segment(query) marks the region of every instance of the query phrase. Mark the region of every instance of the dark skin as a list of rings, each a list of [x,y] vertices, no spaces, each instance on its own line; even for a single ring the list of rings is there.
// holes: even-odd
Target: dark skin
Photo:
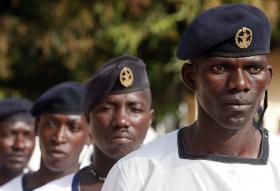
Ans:
[[[41,156],[41,161],[39,170],[33,173],[27,177],[27,186],[30,188],[37,188],[52,180],[59,178],[78,171],[79,169],[79,155],[84,145],[85,144],[90,142],[90,137],[88,128],[84,117],[80,115],[52,114],[42,114],[36,119],[36,123],[38,130],[38,134],[40,142]]]
[[[182,75],[185,83],[188,88],[196,93],[198,108],[198,117],[196,122],[184,131],[185,138],[185,142],[188,146],[188,152],[196,154],[208,154],[227,155],[240,157],[257,158],[259,155],[261,139],[261,132],[253,127],[253,117],[260,105],[263,95],[269,84],[272,78],[272,68],[267,61],[267,56],[263,55],[254,56],[238,58],[229,58],[217,57],[199,58],[191,60],[192,65],[185,64],[182,69]]]
[[[26,167],[34,149],[35,143],[35,138],[34,121],[12,121],[4,121],[0,122],[0,186],[1,186],[17,176],[22,173],[23,169]]]
[[[141,146],[148,130],[152,122],[153,116],[153,111],[151,108],[151,98],[150,89],[140,91],[122,94],[110,94],[104,97],[97,106],[95,106],[91,112],[87,116],[87,120],[90,125],[92,132],[95,152],[93,157],[93,161],[97,174],[102,177],[106,177],[112,167],[120,158],[137,149]],[[100,191],[103,183],[96,178],[88,171],[84,171],[81,176],[80,186],[82,191]]]

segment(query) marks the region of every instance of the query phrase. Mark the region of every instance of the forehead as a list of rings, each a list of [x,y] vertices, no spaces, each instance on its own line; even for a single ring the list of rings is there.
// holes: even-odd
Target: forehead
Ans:
[[[18,120],[20,121],[8,121],[0,122],[0,131],[3,130],[13,130],[17,131],[18,129],[18,131],[23,130],[34,130],[34,124],[35,123],[26,121],[22,121]]]
[[[61,121],[70,120],[78,120],[82,118],[82,115],[72,114],[55,114],[48,113],[40,115],[40,118],[43,120],[48,120],[53,119]]]
[[[104,102],[114,102],[118,103],[127,102],[137,102],[146,103],[147,101],[147,93],[146,95],[145,91],[139,91],[135,92],[126,93],[118,94],[109,94],[105,96],[104,97],[101,101],[101,103]]]
[[[233,58],[225,57],[210,57],[198,58],[198,63],[194,63],[198,66],[202,64],[211,64],[215,63],[222,64],[229,64],[242,63],[246,64],[249,63],[253,63],[268,64],[267,59],[267,55],[254,55],[256,56],[242,57]]]

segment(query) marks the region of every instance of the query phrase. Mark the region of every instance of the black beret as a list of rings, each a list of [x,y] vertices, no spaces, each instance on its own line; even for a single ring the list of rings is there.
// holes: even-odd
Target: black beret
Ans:
[[[259,9],[253,6],[245,4],[225,4],[225,5],[207,10],[196,18],[193,21],[185,30],[182,35],[177,50],[177,58],[184,60],[202,56],[240,57],[267,54],[270,52],[270,48],[271,26],[265,14]]]
[[[64,82],[57,85],[49,89],[45,92],[35,101],[33,106],[31,110],[31,112],[33,116],[37,116],[43,113],[47,113],[68,114],[82,114],[82,101],[84,94],[84,87],[83,85],[76,82],[67,81],[69,82]]]
[[[33,118],[30,111],[32,106],[32,102],[30,100],[23,98],[15,99],[17,98],[8,98],[10,99],[5,99],[1,101],[0,102],[0,121],[11,120],[16,120],[14,121],[21,120],[28,121],[33,120]]]
[[[85,113],[88,113],[105,95],[109,94],[119,94],[133,92],[142,90],[149,87],[150,83],[147,75],[145,63],[140,59],[132,56],[126,55],[121,56],[117,57],[110,60],[103,65],[95,72],[90,80],[86,84],[86,88],[85,97],[84,101],[83,106]]]

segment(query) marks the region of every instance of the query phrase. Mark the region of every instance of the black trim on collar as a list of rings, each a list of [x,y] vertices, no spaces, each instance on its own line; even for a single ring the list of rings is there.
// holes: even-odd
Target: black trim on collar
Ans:
[[[198,160],[207,160],[226,163],[240,163],[244,164],[261,165],[266,165],[268,161],[269,153],[269,147],[268,130],[264,128],[261,128],[260,131],[262,135],[261,145],[261,149],[260,153],[259,158],[251,158],[239,157],[223,155],[205,154],[197,154],[187,153],[186,151],[185,144],[183,138],[183,133],[185,128],[180,129],[177,134],[177,138],[178,152],[179,158],[183,159]]]
[[[74,176],[72,180],[71,187],[71,191],[80,191],[80,178],[81,174],[85,171],[89,171],[90,170],[90,166],[85,166],[85,167],[79,170]]]
[[[29,177],[32,173],[31,171],[30,173],[24,174],[22,177],[21,183],[22,187],[22,190],[25,191],[32,191],[37,188],[32,188],[27,186],[27,177]]]

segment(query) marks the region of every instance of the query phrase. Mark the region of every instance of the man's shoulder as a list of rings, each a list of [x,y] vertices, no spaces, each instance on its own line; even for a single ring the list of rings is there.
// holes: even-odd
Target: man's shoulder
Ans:
[[[18,191],[22,190],[22,179],[23,175],[19,175],[21,176],[18,176],[13,179],[7,183],[5,184],[1,187],[0,186],[0,191],[12,191],[16,190]]]
[[[269,131],[268,137],[269,135],[269,141],[270,147],[276,145],[278,148],[279,150],[280,142],[280,136],[274,133],[270,132]]]
[[[168,155],[176,153],[177,154],[178,153],[177,140],[177,136],[178,130],[176,130],[161,136],[137,150],[129,154],[117,162],[120,164],[124,162],[124,161],[128,161],[138,159],[160,160],[167,156]]]
[[[270,160],[275,160],[280,164],[278,161],[279,159],[280,161],[280,136],[271,132],[269,132],[269,156]]]
[[[70,174],[61,178],[51,181],[44,185],[34,190],[35,191],[57,191],[61,190],[66,191],[68,190],[71,191],[71,187],[74,175],[75,175],[75,173],[71,173],[73,174]]]

